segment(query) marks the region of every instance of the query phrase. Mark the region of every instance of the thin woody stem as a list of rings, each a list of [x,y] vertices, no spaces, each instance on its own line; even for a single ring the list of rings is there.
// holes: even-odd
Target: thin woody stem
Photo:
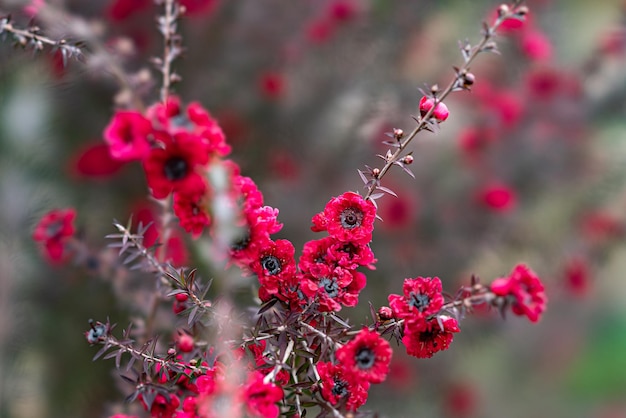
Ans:
[[[419,118],[417,126],[404,139],[400,141],[395,152],[390,156],[386,158],[386,162],[369,186],[366,194],[364,198],[367,200],[371,199],[373,192],[378,188],[379,182],[391,167],[393,165],[398,162],[402,153],[417,134],[429,125],[429,121],[433,115],[438,104],[442,102],[447,96],[459,86],[463,76],[469,69],[470,65],[479,53],[483,52],[485,47],[491,39],[495,36],[497,28],[501,25],[503,21],[513,16],[517,7],[524,1],[518,0],[514,2],[513,6],[507,13],[499,15],[493,26],[486,26],[482,39],[478,45],[474,46],[461,67],[456,71],[456,75],[443,91],[437,93],[434,99],[433,105],[424,115]]]
[[[177,361],[164,359],[156,357],[143,350],[139,350],[131,346],[124,344],[112,337],[108,337],[102,340],[102,344],[119,348],[135,357],[138,357],[148,362],[159,364],[163,367],[177,367],[190,370],[193,372],[202,374],[206,372],[206,368],[194,366],[185,363],[181,363]]]
[[[164,44],[163,57],[157,61],[160,63],[159,68],[162,74],[162,85],[160,95],[162,103],[166,104],[170,94],[172,83],[179,80],[178,75],[172,73],[172,62],[180,55],[181,51],[179,44],[180,42],[180,37],[176,32],[177,29],[176,22],[181,13],[180,6],[176,0],[164,0],[163,4],[164,8],[164,15],[159,17],[159,29],[163,37]]]

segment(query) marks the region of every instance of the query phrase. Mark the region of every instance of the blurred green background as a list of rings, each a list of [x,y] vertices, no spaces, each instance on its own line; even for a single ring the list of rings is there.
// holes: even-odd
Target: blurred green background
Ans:
[[[516,317],[499,318],[495,312],[466,317],[450,349],[429,360],[411,359],[395,348],[393,370],[386,384],[372,387],[366,409],[391,417],[626,417],[626,281],[625,211],[626,207],[626,22],[623,0],[533,0],[527,26],[497,38],[501,54],[482,54],[472,68],[477,80],[474,94],[458,93],[446,101],[452,113],[437,135],[421,133],[413,143],[415,180],[393,169],[383,182],[400,196],[383,198],[372,247],[378,259],[377,270],[371,272],[358,309],[341,312],[358,324],[368,315],[367,300],[378,306],[386,303],[386,294],[399,293],[404,277],[439,276],[450,294],[476,274],[485,282],[508,273],[517,262],[527,262],[545,281],[550,305],[538,325]],[[183,101],[200,101],[220,121],[233,147],[232,158],[257,182],[269,205],[279,208],[284,228],[276,237],[291,239],[297,250],[311,238],[310,220],[332,196],[362,187],[356,169],[379,164],[375,154],[385,152],[383,133],[396,126],[410,132],[424,83],[444,85],[461,59],[456,40],[479,41],[481,20],[493,17],[498,2],[482,0],[354,0],[352,13],[336,20],[330,29],[322,26],[333,1],[230,0],[219,2],[215,9],[183,19],[181,26],[186,53],[174,66],[184,80],[174,88]],[[77,207],[79,233],[93,250],[104,247],[114,219],[125,221],[148,195],[140,166],[128,165],[109,177],[95,178],[77,169],[77,160],[87,145],[98,143],[113,110],[117,87],[104,60],[113,59],[133,77],[150,68],[148,58],[162,53],[151,7],[121,19],[110,16],[111,1],[50,1],[53,10],[71,13],[41,20],[41,27],[52,36],[95,39],[84,64],[71,59],[66,69],[59,69],[49,53],[34,54],[12,47],[10,37],[0,45],[0,416],[10,418],[108,416],[122,397],[112,361],[90,361],[96,351],[82,337],[90,317],[125,324],[146,314],[140,299],[120,298],[120,284],[73,265],[49,266],[30,237],[37,220],[51,208]],[[516,198],[509,207],[490,206],[481,191],[494,182],[506,185]],[[202,240],[188,242],[191,264],[208,278]],[[16,22],[26,24],[19,1],[0,1],[0,12],[13,12]],[[144,81],[147,102],[158,99],[159,77]],[[469,128],[480,131],[476,144],[467,142]]]

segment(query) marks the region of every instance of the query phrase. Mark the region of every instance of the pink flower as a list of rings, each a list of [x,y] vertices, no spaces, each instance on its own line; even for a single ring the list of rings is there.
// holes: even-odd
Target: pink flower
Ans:
[[[443,102],[439,102],[433,111],[432,115],[438,122],[442,122],[446,120],[449,116],[449,112],[447,106]],[[420,101],[419,106],[420,113],[423,118],[433,107],[436,100],[431,97],[423,96]]]
[[[283,390],[275,384],[270,382],[265,383],[263,374],[259,372],[253,372],[250,376],[244,390],[244,397],[248,412],[254,416],[265,418],[274,418],[278,417],[280,411],[276,403],[281,401],[283,397]]]
[[[525,265],[519,263],[508,277],[499,278],[493,281],[490,287],[491,291],[496,295],[504,298],[511,303],[511,308],[514,314],[519,316],[524,315],[532,322],[538,322],[542,314],[546,310],[547,298],[544,292],[544,285],[536,274]]]
[[[104,131],[104,140],[109,146],[109,150],[112,158],[122,161],[143,160],[150,152],[150,143],[148,137],[153,131],[150,121],[144,117],[141,113],[133,111],[117,111],[114,115],[111,121]]]
[[[355,381],[366,381],[372,383],[380,383],[384,381],[389,371],[389,365],[391,360],[392,352],[389,342],[380,336],[377,332],[371,331],[367,328],[363,328],[355,338],[336,351],[335,355],[340,365],[344,368],[348,380]]]
[[[550,59],[552,56],[552,46],[545,34],[537,30],[528,30],[523,33],[520,41],[523,52],[530,58],[537,61]]]
[[[72,208],[60,209],[53,210],[45,214],[38,223],[35,228],[32,236],[34,240],[43,242],[45,250],[45,254],[50,261],[54,262],[58,262],[62,260],[68,239],[74,235],[75,230],[73,222],[77,212]]]

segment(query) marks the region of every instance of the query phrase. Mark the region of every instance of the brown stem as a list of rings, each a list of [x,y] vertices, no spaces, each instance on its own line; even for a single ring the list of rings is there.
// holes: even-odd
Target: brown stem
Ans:
[[[426,114],[420,117],[417,125],[410,134],[400,141],[396,150],[392,155],[386,158],[386,162],[369,186],[365,198],[366,200],[371,199],[371,196],[378,186],[381,179],[394,164],[399,161],[401,154],[417,134],[428,126],[430,120],[438,104],[442,101],[461,84],[463,75],[468,71],[470,65],[476,57],[485,47],[495,34],[497,29],[505,19],[513,17],[517,8],[524,0],[517,0],[508,12],[500,15],[496,20],[493,26],[486,26],[482,39],[479,44],[472,48],[463,65],[456,71],[456,75],[443,91],[437,93],[434,99],[433,105]]]

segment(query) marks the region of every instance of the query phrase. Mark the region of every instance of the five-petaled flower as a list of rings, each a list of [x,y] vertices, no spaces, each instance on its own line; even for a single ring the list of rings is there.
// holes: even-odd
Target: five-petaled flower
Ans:
[[[341,365],[328,362],[318,362],[315,366],[320,377],[321,385],[321,391],[323,398],[333,405],[337,405],[345,402],[345,406],[348,411],[355,411],[366,402],[370,385],[370,382],[350,378],[350,372]]]
[[[417,277],[413,279],[405,279],[403,287],[403,295],[392,294],[388,296],[389,305],[393,312],[395,317],[399,319],[404,319],[408,321],[415,320],[420,320],[438,313],[443,305],[444,301],[442,294],[442,285],[440,279],[436,277],[432,278]]]
[[[383,338],[375,331],[371,331],[367,328],[363,328],[355,338],[337,350],[335,355],[339,363],[347,370],[348,379],[356,379],[373,383],[380,383],[384,381],[389,371],[389,366],[392,354],[392,350],[388,341]]]
[[[202,194],[206,188],[204,178],[198,169],[208,163],[209,157],[206,143],[198,136],[184,131],[175,133],[174,136],[162,131],[155,134],[155,138],[162,146],[153,148],[143,163],[148,185],[154,197],[158,199],[163,199],[173,192],[190,195],[198,193]]]
[[[460,331],[457,320],[448,316],[442,315],[433,319],[426,321],[411,321],[405,322],[404,333],[402,341],[406,348],[408,354],[420,358],[430,358],[437,352],[448,349],[453,339],[453,334]]]
[[[352,242],[360,244],[366,244],[370,242],[372,238],[373,226],[376,214],[376,208],[372,202],[353,192],[347,192],[339,196],[331,199],[325,207],[323,212],[317,214],[312,218],[313,225],[311,228],[314,232],[327,231],[329,235],[343,242]]]

